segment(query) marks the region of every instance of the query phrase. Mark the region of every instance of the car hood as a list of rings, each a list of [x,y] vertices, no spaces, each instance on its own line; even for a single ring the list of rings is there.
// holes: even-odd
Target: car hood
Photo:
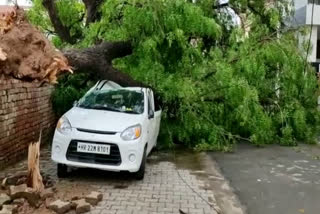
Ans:
[[[101,110],[85,109],[83,108],[75,107],[68,111],[65,115],[71,124],[72,128],[80,128],[84,129],[101,131],[120,132],[124,131],[128,127],[141,123],[143,115],[130,114],[124,113]]]

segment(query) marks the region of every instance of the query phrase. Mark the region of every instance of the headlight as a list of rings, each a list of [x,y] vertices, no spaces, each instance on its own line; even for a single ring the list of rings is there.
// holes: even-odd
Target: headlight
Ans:
[[[136,126],[132,126],[123,131],[121,135],[121,138],[126,141],[138,139],[141,135],[141,125],[134,125]]]
[[[61,117],[58,122],[57,125],[56,129],[60,132],[63,133],[67,133],[71,131],[72,129],[71,125],[69,121],[66,117]]]

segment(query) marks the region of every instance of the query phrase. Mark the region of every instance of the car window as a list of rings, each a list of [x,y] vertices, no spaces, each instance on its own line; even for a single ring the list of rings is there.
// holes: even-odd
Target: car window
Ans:
[[[149,113],[154,112],[153,101],[152,96],[152,92],[151,94],[150,90],[148,90],[148,113],[151,114]]]
[[[122,90],[116,89],[118,90],[99,90],[93,91],[82,98],[79,102],[79,107],[83,108],[94,109],[114,111],[127,113],[140,114],[144,113],[144,95],[142,91],[135,91],[120,89]]]

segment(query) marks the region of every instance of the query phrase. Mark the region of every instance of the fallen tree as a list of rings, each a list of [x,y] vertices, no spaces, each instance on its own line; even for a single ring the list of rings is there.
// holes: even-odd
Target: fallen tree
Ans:
[[[125,86],[143,86],[144,84],[133,79],[127,74],[120,72],[112,67],[112,60],[116,58],[123,57],[132,53],[132,48],[130,42],[103,42],[96,46],[81,50],[75,49],[64,50],[61,52],[55,49],[39,30],[29,24],[23,11],[17,7],[2,13],[0,29],[2,35],[0,38],[0,73],[19,79],[32,81],[37,80],[53,83],[57,83],[57,76],[64,71],[72,72],[71,67],[78,72],[86,72],[91,71],[100,78],[111,80]],[[51,12],[50,14],[56,14],[55,9],[50,7],[52,1],[44,1]],[[59,29],[60,25],[58,21],[54,21]],[[63,35],[63,30],[58,31]],[[47,2],[50,2],[49,6]]]
[[[314,143],[319,127],[319,113],[317,109],[317,80],[310,66],[305,69],[305,53],[298,48],[295,30],[285,30],[284,25],[284,15],[289,14],[288,1],[282,0],[266,4],[264,0],[250,1],[230,1],[225,11],[218,5],[219,1],[210,0],[193,2],[181,0],[128,1],[118,0],[101,1],[95,0],[86,0],[82,2],[75,0],[33,0],[34,6],[28,13],[29,20],[43,32],[50,35],[52,41],[68,60],[75,73],[87,73],[96,77],[115,81],[124,86],[136,86],[147,85],[155,89],[163,101],[164,118],[161,132],[168,142],[182,142],[189,146],[207,150],[229,150],[236,141],[245,140],[260,145],[276,142],[285,145],[295,145],[300,141]],[[229,10],[240,16],[240,25],[234,24],[234,16],[230,16]],[[61,83],[61,89],[69,87]]]
[[[132,48],[130,42],[102,42],[101,44],[88,48],[80,50],[78,49],[72,49],[64,50],[63,53],[68,60],[71,66],[78,72],[94,72],[93,75],[97,76],[102,79],[107,79],[118,83],[123,86],[146,86],[142,83],[137,81],[132,78],[127,74],[119,71],[115,69],[112,65],[112,61],[116,58],[123,57],[128,55],[132,53]]]

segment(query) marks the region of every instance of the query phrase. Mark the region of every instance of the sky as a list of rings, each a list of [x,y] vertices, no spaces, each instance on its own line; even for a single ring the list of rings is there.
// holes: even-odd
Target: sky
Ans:
[[[18,5],[22,5],[23,6],[27,5],[31,5],[30,0],[17,0],[18,1]],[[7,1],[10,1],[8,2],[13,1],[11,0],[0,0],[0,5],[6,5],[7,3]],[[228,2],[228,0],[220,0],[220,3],[224,3]],[[14,1],[16,0],[13,0]]]
[[[31,6],[31,1],[29,0],[17,0],[18,5],[23,6]],[[8,3],[11,4],[13,4],[11,3],[17,1],[15,0],[0,0],[0,5],[7,5]]]
[[[298,8],[305,5],[307,1],[308,0],[294,0],[297,8]],[[31,6],[30,0],[17,0],[18,1],[18,5],[27,6]],[[12,0],[0,0],[0,5],[6,5],[8,1],[10,1],[8,2],[12,1]],[[220,0],[220,3],[224,3],[228,2],[228,0]],[[14,2],[16,0],[13,0]]]

